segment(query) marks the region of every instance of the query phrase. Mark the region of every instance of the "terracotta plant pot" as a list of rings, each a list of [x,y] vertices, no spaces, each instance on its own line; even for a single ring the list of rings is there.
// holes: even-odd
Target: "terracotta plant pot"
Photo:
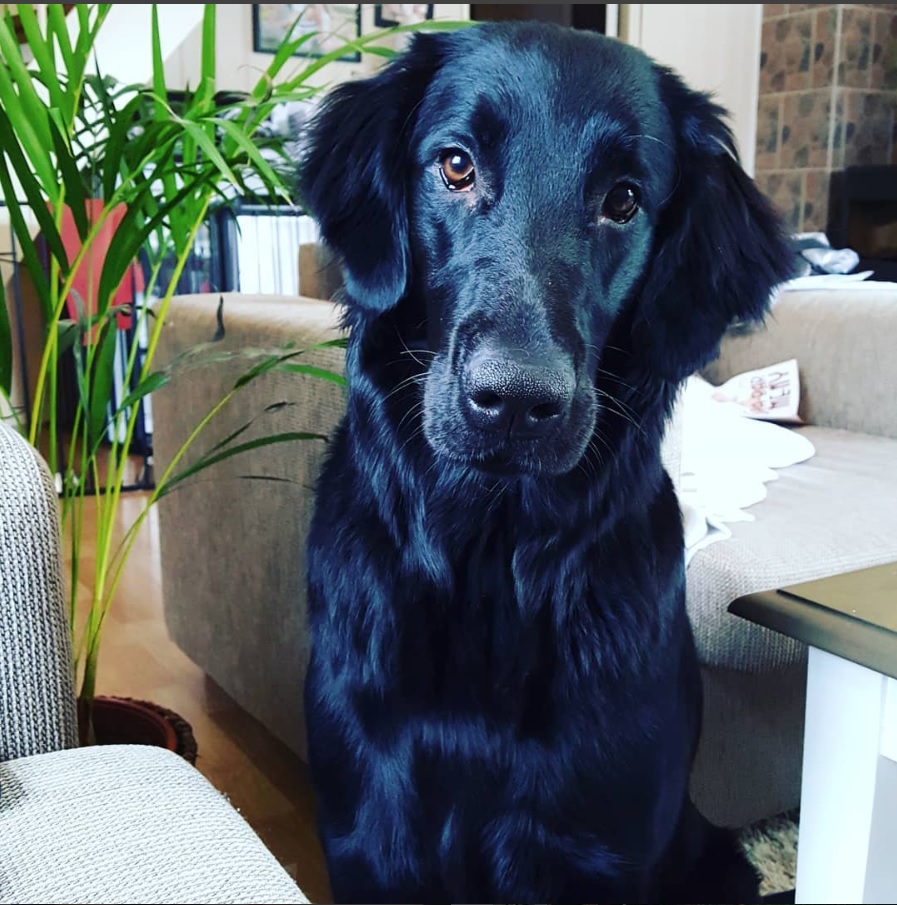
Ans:
[[[141,744],[162,747],[177,753],[191,764],[196,764],[197,746],[190,724],[174,712],[153,703],[127,698],[103,696],[97,696],[94,701],[93,722],[97,744]]]

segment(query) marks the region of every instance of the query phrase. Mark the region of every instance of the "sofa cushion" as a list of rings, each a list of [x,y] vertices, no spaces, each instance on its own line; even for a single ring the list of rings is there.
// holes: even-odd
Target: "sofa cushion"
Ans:
[[[195,768],[170,751],[137,745],[84,748],[30,756],[0,765],[0,903],[306,903],[306,897],[237,811]]]
[[[687,601],[701,662],[709,665],[754,671],[777,669],[801,660],[806,647],[794,640],[730,614],[727,605],[741,595],[897,560],[897,440],[829,428],[806,427],[798,429],[815,445],[816,455],[807,461],[778,472],[778,479],[768,484],[768,498],[747,510],[755,520],[731,524],[732,538],[711,545],[695,554],[687,571]]]

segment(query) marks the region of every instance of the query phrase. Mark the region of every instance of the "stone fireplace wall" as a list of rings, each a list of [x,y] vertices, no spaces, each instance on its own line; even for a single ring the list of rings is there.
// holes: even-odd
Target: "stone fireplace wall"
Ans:
[[[763,5],[755,180],[781,211],[792,232],[825,230],[827,226],[830,173],[851,165],[897,163],[897,4],[843,5],[801,4]]]

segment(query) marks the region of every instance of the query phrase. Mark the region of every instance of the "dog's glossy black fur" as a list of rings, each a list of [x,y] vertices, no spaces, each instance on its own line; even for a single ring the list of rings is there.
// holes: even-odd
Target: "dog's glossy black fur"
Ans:
[[[345,84],[332,93],[311,129],[300,170],[301,195],[345,265],[348,407],[320,477],[308,557],[312,653],[305,694],[319,827],[337,902],[755,902],[757,880],[727,834],[708,825],[688,801],[687,782],[700,727],[700,676],[684,601],[683,539],[675,494],[658,456],[662,433],[680,381],[714,356],[727,324],[762,318],[772,286],[788,276],[790,261],[775,215],[739,166],[719,107],[631,47],[595,35],[530,24],[502,24],[416,37],[407,52],[373,79]]]

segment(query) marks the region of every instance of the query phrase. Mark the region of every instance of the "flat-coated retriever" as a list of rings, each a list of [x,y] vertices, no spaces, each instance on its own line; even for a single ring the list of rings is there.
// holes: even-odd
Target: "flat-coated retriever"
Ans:
[[[790,274],[790,256],[771,208],[739,166],[721,108],[631,46],[592,34],[518,22],[415,37],[408,50],[373,78],[344,84],[331,93],[311,126],[300,162],[299,193],[344,264],[348,405],[320,476],[308,554],[312,653],[305,694],[319,827],[337,902],[756,902],[756,876],[727,833],[710,826],[691,805],[686,787],[700,726],[701,680],[684,601],[683,538],[676,496],[658,455],[662,434],[680,382],[714,356],[728,324],[763,318],[772,287]]]

